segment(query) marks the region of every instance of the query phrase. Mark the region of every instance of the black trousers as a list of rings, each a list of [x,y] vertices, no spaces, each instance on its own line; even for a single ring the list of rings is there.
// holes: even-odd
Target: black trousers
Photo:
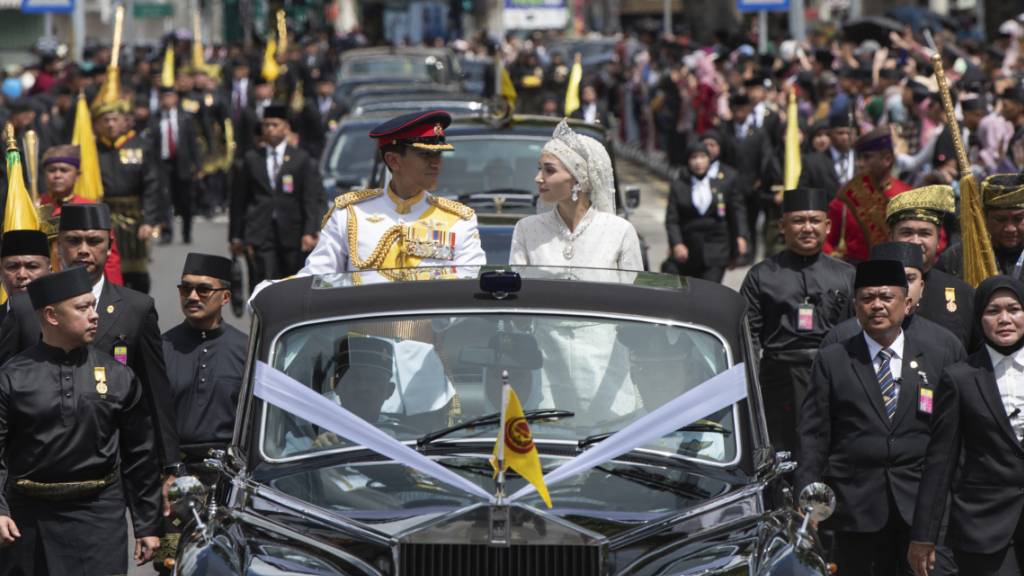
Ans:
[[[165,181],[167,185],[173,205],[174,213],[182,219],[182,239],[187,243],[191,242],[192,224],[195,207],[195,186],[191,178],[180,178],[177,172],[174,161],[164,161]]]
[[[960,569],[959,573],[964,576],[1024,576],[1024,516],[1022,516],[1009,545],[1001,551],[991,554],[980,554],[954,550],[953,554]]]
[[[300,270],[304,262],[303,255],[299,246],[289,246],[281,243],[275,226],[271,224],[271,239],[255,246],[252,261],[253,285],[268,279],[281,279],[295,274]]]
[[[890,496],[890,513],[888,522],[881,531],[869,533],[858,533],[837,531],[835,535],[836,553],[835,559],[839,576],[914,576],[907,560],[910,528],[903,520]]]
[[[775,450],[791,451],[795,456],[800,454],[798,427],[799,419],[799,409],[808,390],[811,370],[813,360],[809,356],[807,360],[794,361],[777,357],[767,352],[760,364],[760,372],[759,376],[769,437]]]

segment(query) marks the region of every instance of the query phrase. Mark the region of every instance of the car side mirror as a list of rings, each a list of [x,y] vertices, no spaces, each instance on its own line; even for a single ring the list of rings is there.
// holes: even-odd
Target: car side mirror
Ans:
[[[641,190],[639,186],[630,186],[625,188],[624,192],[625,198],[625,203],[627,208],[632,209],[639,207],[641,200]]]
[[[834,512],[836,505],[836,499],[833,490],[826,484],[820,482],[817,482],[806,485],[800,492],[798,499],[800,509],[805,515],[815,522],[819,523],[829,518]]]

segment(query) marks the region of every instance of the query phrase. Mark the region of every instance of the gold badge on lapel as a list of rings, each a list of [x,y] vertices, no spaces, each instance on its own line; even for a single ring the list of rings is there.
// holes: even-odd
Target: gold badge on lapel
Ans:
[[[114,305],[111,304],[106,307],[106,311],[108,314],[112,314],[113,313],[115,309]]]
[[[957,311],[956,294],[954,287],[946,287],[944,292],[945,296],[947,310],[951,313],[955,313]]]
[[[105,395],[108,391],[108,387],[106,381],[106,372],[105,367],[94,367],[94,378],[96,382],[96,390],[98,394]]]
[[[912,360],[909,365],[910,365],[910,368],[915,369],[918,367],[918,364],[916,360]]]

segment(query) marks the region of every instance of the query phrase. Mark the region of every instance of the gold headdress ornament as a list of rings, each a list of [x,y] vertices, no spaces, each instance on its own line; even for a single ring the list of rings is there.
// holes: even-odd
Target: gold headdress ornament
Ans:
[[[886,221],[891,225],[903,220],[921,220],[940,225],[945,215],[954,214],[956,209],[953,188],[948,185],[931,185],[917,188],[901,193],[889,200],[886,210]]]
[[[963,279],[975,288],[985,279],[998,273],[994,253],[984,219],[981,192],[972,172],[972,168],[963,143],[960,128],[955,116],[955,112],[948,84],[944,73],[941,55],[933,54],[932,61],[946,118],[946,128],[952,136],[957,155],[959,170],[961,175],[960,184],[961,206],[960,219],[963,259]]]
[[[985,208],[996,209],[1024,208],[1024,174],[996,174],[985,178],[982,183],[982,195]]]
[[[120,82],[119,59],[123,28],[124,7],[120,4],[116,9],[115,14],[111,61],[107,71],[107,75],[103,84],[93,100],[91,108],[92,115],[96,117],[113,112],[126,113],[130,111],[130,103],[121,97]]]

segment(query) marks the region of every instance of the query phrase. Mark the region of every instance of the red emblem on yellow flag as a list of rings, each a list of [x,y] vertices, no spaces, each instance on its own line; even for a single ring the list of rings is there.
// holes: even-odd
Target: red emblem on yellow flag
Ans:
[[[490,461],[496,472],[501,472],[510,467],[535,487],[548,508],[553,507],[544,480],[538,452],[534,443],[530,429],[519,400],[514,390],[507,383],[503,388],[504,405],[502,411],[502,424]]]

